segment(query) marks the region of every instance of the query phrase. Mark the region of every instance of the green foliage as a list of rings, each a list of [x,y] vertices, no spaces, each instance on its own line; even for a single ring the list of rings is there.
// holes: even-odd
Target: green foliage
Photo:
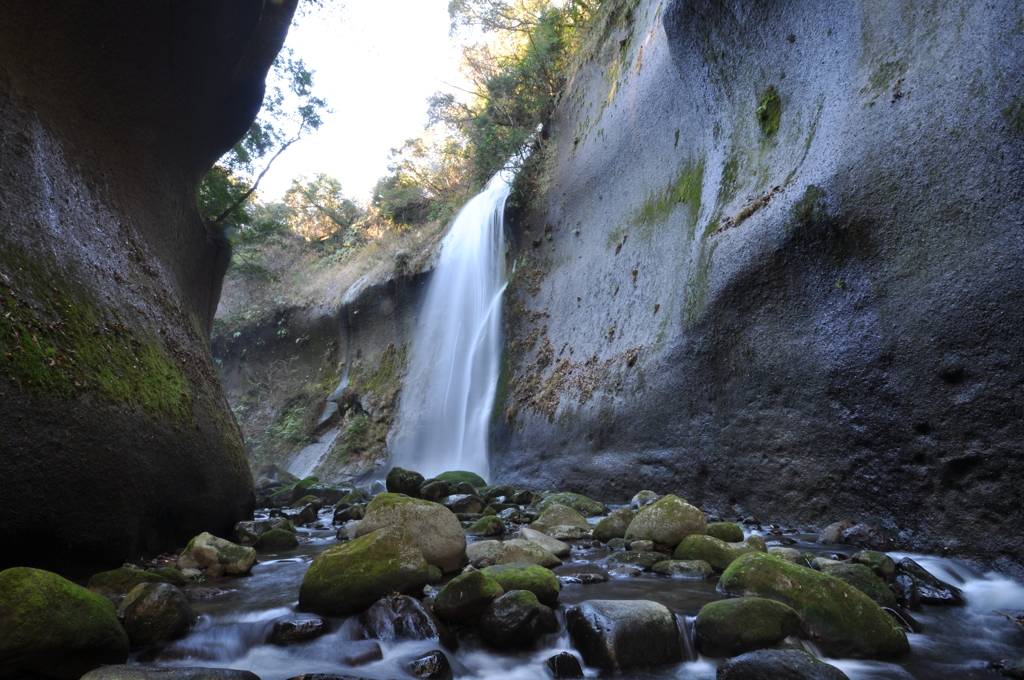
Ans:
[[[323,242],[332,238],[345,247],[350,247],[358,242],[359,238],[353,226],[363,215],[359,207],[351,200],[344,196],[340,182],[336,179],[319,172],[312,180],[303,177],[293,180],[292,185],[285,195],[285,203],[290,210],[284,211],[284,219],[293,232],[304,238],[307,242],[314,241]]]

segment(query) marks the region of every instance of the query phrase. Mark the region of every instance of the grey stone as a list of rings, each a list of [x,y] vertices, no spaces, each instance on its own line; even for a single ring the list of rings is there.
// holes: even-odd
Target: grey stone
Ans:
[[[588,600],[566,610],[566,625],[574,646],[582,655],[586,665],[608,670],[620,670],[674,663],[682,661],[682,650],[675,616],[663,605],[649,601],[615,600]]]
[[[760,650],[747,653],[731,659],[719,667],[716,674],[716,680],[849,680],[848,676],[839,669],[826,663],[821,662],[802,650]]]

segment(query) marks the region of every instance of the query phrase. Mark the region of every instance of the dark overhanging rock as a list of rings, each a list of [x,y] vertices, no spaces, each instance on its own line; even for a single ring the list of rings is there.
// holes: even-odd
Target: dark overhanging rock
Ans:
[[[224,399],[209,353],[209,331],[231,249],[226,241],[202,221],[194,197],[206,169],[244,134],[260,107],[267,70],[282,45],[296,2],[93,3],[45,1],[4,4],[0,31],[0,309],[0,478],[4,479],[0,502],[0,569],[16,565],[43,567],[77,578],[145,553],[176,549],[201,530],[228,536],[233,523],[252,515],[253,487],[240,435]]]

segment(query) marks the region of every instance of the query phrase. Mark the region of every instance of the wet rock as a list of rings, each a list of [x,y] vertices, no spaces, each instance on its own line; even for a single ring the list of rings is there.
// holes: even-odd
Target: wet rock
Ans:
[[[505,499],[514,496],[516,492],[514,486],[510,485],[497,485],[487,490],[483,497],[486,502],[496,502],[501,503],[506,501],[498,499]]]
[[[852,563],[861,564],[869,568],[881,579],[887,579],[894,575],[896,571],[896,564],[889,556],[881,552],[864,550],[856,553],[850,557]]]
[[[803,554],[799,550],[792,548],[777,546],[769,546],[767,551],[771,554],[794,564],[798,564],[802,566],[809,566]]]
[[[335,505],[336,509],[343,509],[355,505],[365,505],[372,497],[359,489],[352,489],[345,492]]]
[[[319,497],[312,495],[306,495],[293,503],[289,509],[296,510],[301,510],[307,505],[313,506],[314,512],[318,512],[323,506],[323,502]]]
[[[708,578],[713,575],[714,570],[710,564],[701,560],[663,560],[655,563],[651,568],[651,571],[658,574],[679,578],[692,578],[699,579]]]
[[[300,619],[302,620],[280,621],[275,623],[267,638],[267,643],[282,646],[304,642],[315,639],[331,631],[330,621],[322,619]]]
[[[630,543],[623,538],[610,539],[612,540],[607,541],[607,547],[611,550],[627,550]]]
[[[686,536],[696,534],[702,535],[706,533],[706,519],[701,511],[677,496],[668,495],[639,510],[627,529],[625,537],[626,541],[641,540],[651,540],[657,543],[675,548]]]
[[[122,567],[117,569],[96,574],[88,580],[87,589],[100,595],[125,595],[141,583],[169,583],[168,579],[158,574],[134,568]]]
[[[561,574],[556,576],[561,584],[581,584],[585,585],[590,584],[607,582],[609,579],[608,573],[575,573],[571,574]]]
[[[738,524],[731,522],[715,522],[707,525],[707,535],[729,543],[743,542],[744,538],[742,527]]]
[[[564,505],[573,509],[586,517],[592,517],[604,514],[604,508],[601,504],[585,496],[578,494],[566,492],[558,493],[547,495],[536,506],[542,513],[550,507],[556,504]]]
[[[362,536],[346,543],[331,546],[313,560],[302,581],[299,593],[299,609],[327,616],[342,616],[360,613],[382,597],[393,592],[410,594],[419,591],[427,584],[429,576],[428,566],[412,533],[404,527],[391,526]]]
[[[425,480],[423,476],[417,472],[404,469],[396,466],[391,469],[388,473],[385,481],[387,492],[394,494],[403,494],[407,496],[415,498],[417,495],[421,486]]]
[[[853,522],[841,521],[830,525],[820,532],[816,542],[823,544],[835,544],[842,543],[842,536],[844,531],[854,526]]]
[[[496,517],[509,522],[519,522],[522,514],[521,510],[517,507],[508,507],[499,511]]]
[[[517,492],[512,498],[511,500],[518,505],[523,506],[531,505],[536,499],[536,495],[534,492],[527,490],[523,490]]]
[[[541,604],[533,593],[527,590],[511,590],[495,599],[486,609],[480,619],[480,632],[482,637],[492,645],[499,648],[520,647],[528,647],[534,645],[539,638],[546,634],[558,632],[558,619],[550,608]]]
[[[837,578],[795,565],[766,553],[752,553],[739,558],[730,565],[719,581],[718,590],[726,595],[763,597],[784,603],[801,613],[803,634],[820,645],[830,655],[859,658],[888,658],[907,653],[910,648],[905,633],[892,625],[892,619],[866,595]]]
[[[839,560],[836,560],[825,557],[818,556],[811,560],[810,567],[820,571],[824,569],[843,565],[845,563]]]
[[[434,612],[443,620],[456,623],[475,624],[492,601],[504,593],[503,587],[483,570],[467,572],[455,577],[442,588],[433,605]]]
[[[523,527],[519,532],[519,538],[526,540],[536,545],[556,557],[561,558],[567,557],[571,552],[571,547],[567,544],[538,531],[531,529],[527,527]]]
[[[252,547],[259,552],[291,550],[297,548],[299,544],[296,534],[282,529],[271,529],[259,537]]]
[[[467,482],[460,482],[455,486],[457,494],[476,495],[476,488],[471,484]]]
[[[213,598],[222,595],[227,594],[229,591],[217,588],[205,587],[200,588],[190,588],[183,591],[183,593],[188,601],[191,602],[199,601]]]
[[[608,670],[621,670],[637,667],[646,667],[681,662],[682,654],[679,633],[674,616],[665,606],[655,602],[639,600],[635,601],[589,600],[569,608],[565,613],[566,625],[574,646],[582,655],[586,665]]]
[[[193,568],[206,567],[205,576],[215,579],[226,574],[233,575],[248,573],[257,558],[254,548],[240,546],[205,532],[191,540],[177,561],[177,567],[182,570]]]
[[[630,503],[630,508],[634,510],[638,510],[652,504],[662,497],[653,491],[647,490],[642,490],[633,496]]]
[[[194,667],[178,667],[174,668],[162,667],[130,666],[121,666],[111,665],[93,670],[83,676],[80,680],[260,680],[259,676],[249,671],[218,668]]]
[[[920,597],[920,602],[924,604],[961,606],[965,604],[961,590],[935,577],[909,557],[900,560],[895,569],[898,574],[910,576],[915,581]]]
[[[598,522],[593,531],[594,538],[606,543],[611,540],[617,538],[623,538],[629,525],[635,517],[636,513],[631,508],[622,508],[614,511]]]
[[[154,573],[164,578],[168,582],[176,586],[182,586],[189,583],[189,579],[179,570],[173,567],[161,567],[153,570]]]
[[[310,524],[316,521],[318,517],[318,511],[313,503],[305,503],[298,508],[296,512],[284,512],[285,516],[293,523],[297,525],[305,525]]]
[[[787,650],[760,650],[747,653],[729,660],[718,668],[715,680],[849,680],[848,676],[839,669],[816,659],[811,655],[801,650],[791,649]]]
[[[426,561],[440,568],[447,573],[459,569],[466,557],[466,537],[461,525],[451,510],[437,503],[405,497],[397,494],[387,493],[378,495],[367,505],[365,518],[361,520],[356,533],[358,537],[389,526],[402,526],[412,534]]]
[[[503,542],[495,563],[500,564],[526,563],[539,565],[543,567],[553,567],[561,565],[562,561],[557,557],[529,541],[522,539],[514,539]]]
[[[351,540],[357,537],[357,535],[361,521],[357,520],[352,520],[341,526],[336,533],[336,538],[339,540]]]
[[[555,525],[546,529],[544,533],[555,540],[562,541],[570,541],[580,539],[585,534],[584,530],[577,526],[567,525]]]
[[[906,607],[912,610],[916,610],[920,608],[921,598],[918,583],[913,577],[903,574],[899,574],[889,580],[888,586],[900,606]]]
[[[433,479],[425,481],[419,488],[418,496],[425,500],[438,503],[453,494],[454,488],[452,484],[443,480]]]
[[[434,650],[405,664],[406,670],[415,677],[427,680],[453,680],[453,673],[450,663],[444,653],[439,650]]]
[[[839,579],[856,588],[867,595],[878,605],[884,607],[894,607],[897,603],[894,595],[882,580],[878,578],[870,568],[861,564],[849,564],[841,563],[834,566],[828,566],[821,569],[822,572]]]
[[[383,652],[381,647],[376,641],[368,640],[362,641],[346,641],[338,658],[339,662],[346,665],[355,667],[364,665],[383,659]]]
[[[251,545],[256,542],[261,535],[273,529],[281,529],[295,534],[295,528],[285,517],[274,517],[265,520],[249,521],[244,521],[236,523],[232,535],[232,540],[239,545]]]
[[[440,502],[455,513],[462,514],[471,514],[482,513],[485,507],[484,501],[476,495],[472,493],[461,493],[448,496]]]
[[[505,530],[504,522],[499,518],[495,516],[486,516],[476,521],[465,530],[468,535],[492,536],[503,535]]]
[[[642,569],[627,565],[619,565],[610,567],[609,566],[608,573],[610,578],[618,579],[639,578],[643,573]]]
[[[740,543],[728,543],[712,536],[693,534],[683,539],[674,552],[674,559],[681,560],[701,560],[707,562],[717,571],[724,571],[735,560],[743,555],[756,552],[767,552],[767,547],[764,540],[759,536],[751,536]]]
[[[473,565],[482,560],[488,561],[492,564],[496,564],[498,556],[501,554],[503,547],[503,542],[495,540],[487,540],[472,543],[467,546],[467,558]]]
[[[552,606],[556,603],[562,586],[555,574],[548,569],[536,565],[519,563],[492,566],[484,569],[483,573],[498,583],[505,592],[516,590],[527,590],[533,593],[541,604]]]
[[[588,530],[590,526],[585,517],[575,510],[562,504],[555,503],[550,505],[544,510],[541,513],[535,521],[531,523],[530,528],[545,533],[550,527],[566,525],[579,527],[581,529]]]
[[[654,542],[649,540],[638,540],[630,542],[629,547],[629,551],[644,552],[650,552],[654,550],[655,546]]]
[[[107,599],[52,573],[31,568],[18,567],[0,571],[0,668],[9,673],[35,674],[61,680],[76,680],[85,673],[103,664],[124,663],[128,658],[129,640],[116,616],[114,605]]]
[[[197,618],[184,594],[176,587],[166,583],[142,583],[130,591],[118,609],[117,614],[133,647],[150,645],[183,637]]]
[[[702,608],[697,615],[695,627],[697,645],[702,654],[718,657],[731,657],[751,651],[774,646],[799,630],[801,614],[785,604],[757,597],[742,597],[709,603]]]
[[[582,668],[578,658],[569,652],[562,652],[545,660],[545,665],[550,671],[556,680],[573,680],[585,677]]]
[[[850,545],[854,545],[867,550],[880,551],[885,551],[893,549],[894,545],[892,540],[882,528],[868,524],[858,524],[843,531],[841,542]]]
[[[382,640],[418,640],[437,639],[447,646],[453,645],[447,628],[432,611],[428,610],[416,598],[399,595],[388,595],[377,602],[358,617],[366,638]]]
[[[665,560],[665,555],[657,552],[640,552],[631,550],[627,551],[615,552],[598,561],[598,564],[609,569],[621,566],[628,566],[648,571],[652,569],[655,564]]]
[[[361,504],[354,504],[343,508],[337,508],[334,513],[332,520],[332,524],[341,524],[353,520],[360,520],[365,517],[366,507]]]

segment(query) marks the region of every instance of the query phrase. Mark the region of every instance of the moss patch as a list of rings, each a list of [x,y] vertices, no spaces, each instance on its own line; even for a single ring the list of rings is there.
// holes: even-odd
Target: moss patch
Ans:
[[[1017,97],[1003,109],[1002,113],[1004,118],[1011,129],[1020,136],[1024,136],[1024,97]]]
[[[755,113],[758,123],[762,131],[765,136],[772,136],[779,130],[782,110],[780,95],[774,86],[770,86],[760,97]]]
[[[691,229],[695,227],[699,216],[706,163],[704,159],[686,163],[676,177],[662,190],[649,195],[645,203],[632,214],[631,222],[640,227],[639,235],[643,238],[650,238],[653,232],[651,228],[666,221],[680,203],[690,209],[687,224]],[[615,231],[609,238],[609,248],[618,246],[619,232]]]
[[[526,590],[532,592],[542,604],[550,606],[556,604],[561,588],[561,583],[552,571],[541,566],[517,563],[487,567],[482,572],[498,583],[505,592],[516,590]]]

